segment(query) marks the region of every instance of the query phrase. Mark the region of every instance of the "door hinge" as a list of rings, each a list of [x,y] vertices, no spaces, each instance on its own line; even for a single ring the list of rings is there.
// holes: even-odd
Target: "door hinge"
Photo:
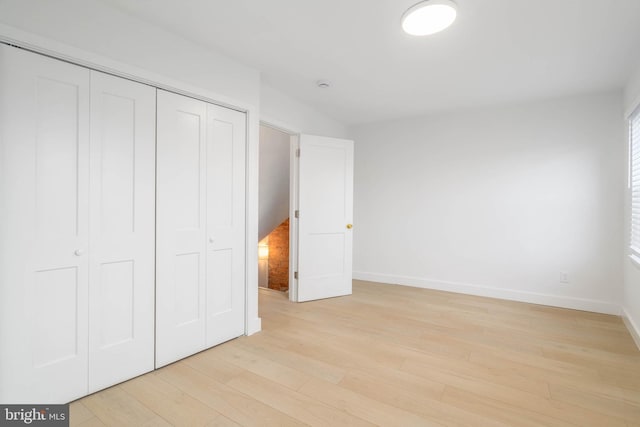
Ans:
[[[299,159],[300,155],[300,149],[298,149],[300,148],[296,149],[296,157],[298,157]]]
[[[295,210],[294,215],[295,218],[299,218],[299,210]]]
[[[296,272],[298,271],[294,272],[294,279],[296,279],[297,281],[298,277],[298,272]]]

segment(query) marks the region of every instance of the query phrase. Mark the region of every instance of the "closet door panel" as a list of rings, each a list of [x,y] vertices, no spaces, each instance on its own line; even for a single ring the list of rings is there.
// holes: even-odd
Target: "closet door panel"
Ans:
[[[62,403],[87,394],[88,260],[89,108],[90,79],[88,70],[5,45],[0,46],[0,274],[0,402],[7,403],[43,402]]]
[[[157,108],[157,209],[156,340],[156,367],[162,366],[199,351],[205,348],[206,260],[206,139],[206,103],[158,89]]]
[[[91,71],[91,174],[90,233],[91,237],[90,260],[89,392],[93,392],[149,371],[154,368],[155,180],[155,88],[98,72]]]
[[[246,117],[244,113],[213,105],[208,105],[207,118],[207,230],[208,234],[207,267],[207,346],[215,345],[243,334],[245,322],[245,277],[244,273],[245,245],[245,161]]]

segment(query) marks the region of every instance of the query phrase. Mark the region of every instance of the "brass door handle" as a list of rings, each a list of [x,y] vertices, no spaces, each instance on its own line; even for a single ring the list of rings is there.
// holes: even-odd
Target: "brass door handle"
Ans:
[[[352,229],[353,227],[353,225],[351,224],[347,224],[346,227],[348,229]]]

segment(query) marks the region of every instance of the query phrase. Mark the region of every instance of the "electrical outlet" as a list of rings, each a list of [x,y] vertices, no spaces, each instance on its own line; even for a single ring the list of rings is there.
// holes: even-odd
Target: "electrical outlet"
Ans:
[[[569,277],[567,272],[563,271],[561,271],[560,274],[560,283],[567,284],[569,283]]]

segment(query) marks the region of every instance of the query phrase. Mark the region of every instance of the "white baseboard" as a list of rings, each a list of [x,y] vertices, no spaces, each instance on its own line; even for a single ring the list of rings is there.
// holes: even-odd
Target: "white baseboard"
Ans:
[[[620,305],[614,303],[595,300],[547,294],[491,287],[479,285],[444,281],[412,277],[354,271],[353,278],[359,280],[407,286],[466,294],[508,300],[544,305],[565,308],[615,315],[621,316],[622,312]]]
[[[251,319],[250,318],[247,326],[246,335],[249,336],[261,331],[261,320],[260,316],[255,318]]]
[[[640,328],[638,327],[638,323],[634,321],[634,320],[631,316],[626,308],[623,308],[622,318],[634,341],[640,351]]]

